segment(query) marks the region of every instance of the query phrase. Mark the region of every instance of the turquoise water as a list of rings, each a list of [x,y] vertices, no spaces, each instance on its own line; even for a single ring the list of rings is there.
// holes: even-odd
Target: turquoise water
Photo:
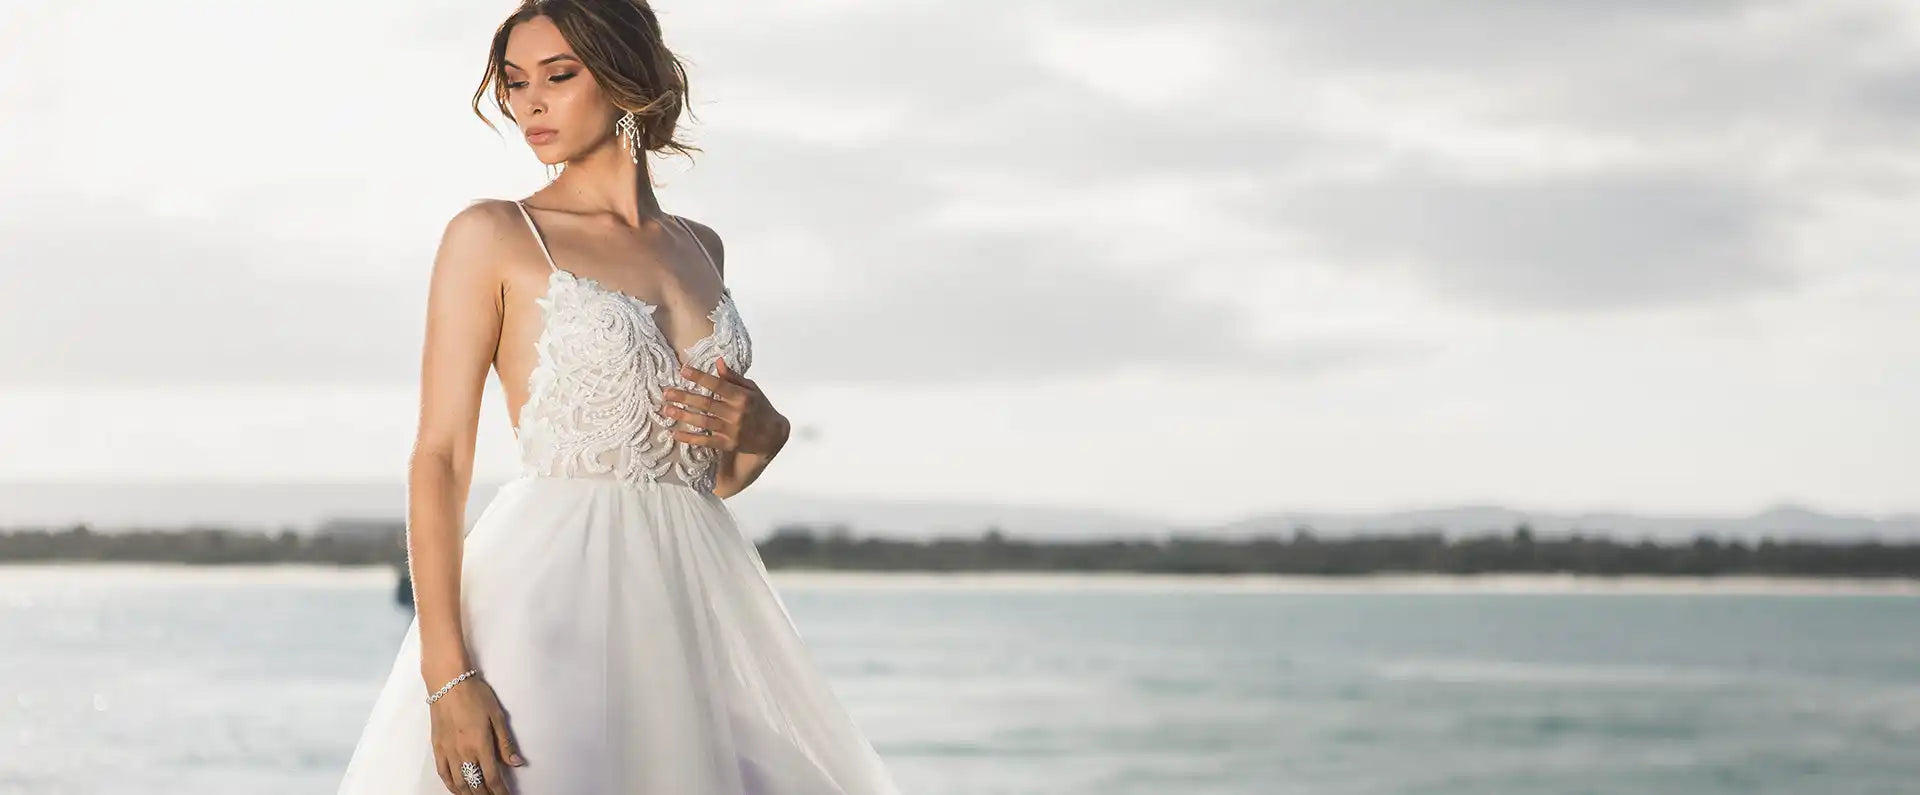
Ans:
[[[1634,793],[1920,793],[1920,598],[1909,595],[1685,595],[1228,591],[1130,584],[1013,589],[906,585],[881,577],[849,584],[782,584],[782,593],[815,654],[908,793],[939,795],[1010,793]],[[410,615],[389,602],[391,581],[377,572],[254,569],[211,576],[104,567],[0,568],[0,793],[331,793]]]

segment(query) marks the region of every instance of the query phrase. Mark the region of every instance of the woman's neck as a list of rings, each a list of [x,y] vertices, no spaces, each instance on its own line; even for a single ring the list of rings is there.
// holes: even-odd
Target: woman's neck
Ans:
[[[586,213],[604,213],[634,227],[643,226],[664,216],[664,212],[653,189],[647,160],[644,156],[638,164],[634,163],[615,138],[610,140],[616,145],[601,147],[569,162],[556,179],[536,193],[571,211]]]

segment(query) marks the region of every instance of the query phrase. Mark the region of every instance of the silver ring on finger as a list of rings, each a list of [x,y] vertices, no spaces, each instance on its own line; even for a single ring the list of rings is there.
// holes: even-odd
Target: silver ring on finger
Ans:
[[[465,781],[471,789],[479,789],[484,785],[479,764],[472,761],[466,761],[461,764],[460,770]]]

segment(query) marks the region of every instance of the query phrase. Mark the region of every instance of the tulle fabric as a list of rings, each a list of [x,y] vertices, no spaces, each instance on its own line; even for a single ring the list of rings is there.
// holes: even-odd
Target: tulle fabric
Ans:
[[[524,476],[503,486],[466,535],[462,567],[462,610],[470,657],[501,700],[526,766],[503,769],[514,791],[526,795],[694,794],[707,795],[876,795],[898,792],[870,743],[860,734],[808,652],[753,547],[719,497],[683,485],[623,483],[612,479]],[[434,768],[416,619],[409,627],[342,780],[339,795],[424,795],[446,791]]]

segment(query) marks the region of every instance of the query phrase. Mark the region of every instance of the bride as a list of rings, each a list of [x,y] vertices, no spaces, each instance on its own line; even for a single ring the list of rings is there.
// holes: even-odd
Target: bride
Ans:
[[[790,425],[750,377],[752,342],[723,277],[723,243],[711,228],[663,211],[652,191],[645,153],[693,148],[673,139],[687,97],[685,74],[645,0],[527,0],[497,29],[473,110],[487,97],[517,125],[543,164],[563,166],[558,178],[522,201],[477,200],[448,222],[429,277],[418,436],[410,461],[407,544],[416,611],[346,769],[341,795],[526,792],[532,795],[868,795],[897,792],[877,753],[853,723],[804,645],[757,552],[722,501],[753,483],[788,440]],[[470,528],[462,532],[480,401],[488,368],[499,374],[521,459],[519,476],[499,489]]]

